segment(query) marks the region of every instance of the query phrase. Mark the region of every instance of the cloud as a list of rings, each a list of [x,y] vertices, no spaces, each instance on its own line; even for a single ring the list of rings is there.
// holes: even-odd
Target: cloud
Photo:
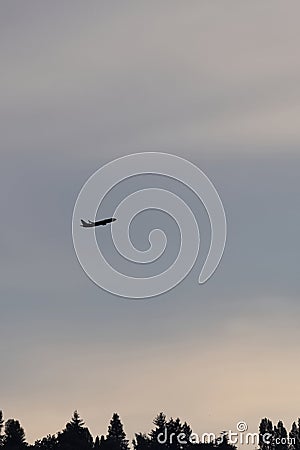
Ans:
[[[299,79],[300,65],[296,57],[298,28],[296,19],[299,6],[294,4],[293,9],[284,8],[277,2],[263,6],[255,1],[243,8],[235,2],[225,8],[207,3],[192,4],[188,7],[177,2],[163,4],[136,4],[126,8],[122,5],[118,11],[102,3],[88,7],[74,3],[71,9],[65,4],[50,9],[32,4],[20,15],[19,8],[7,7],[4,15],[13,25],[3,29],[2,49],[4,60],[2,75],[3,95],[1,105],[1,131],[5,149],[18,153],[23,149],[28,155],[51,154],[53,158],[73,158],[79,161],[99,159],[100,155],[117,155],[150,149],[197,153],[239,154],[241,145],[246,141],[251,145],[251,152],[278,152],[278,143],[289,145],[287,151],[294,151],[299,142],[299,132],[295,118],[299,108]],[[18,25],[18,33],[13,32]]]
[[[216,4],[209,1],[184,3],[178,1],[115,3],[52,2],[48,4],[29,1],[24,5],[13,0],[0,6],[1,100],[0,106],[2,226],[0,239],[1,261],[1,374],[2,378],[1,405],[6,415],[20,418],[31,440],[40,435],[59,430],[77,407],[94,433],[103,433],[113,410],[119,410],[130,434],[139,429],[147,431],[153,416],[161,409],[190,421],[197,431],[218,431],[234,425],[226,417],[250,420],[254,428],[260,416],[281,414],[288,421],[297,416],[294,405],[297,369],[291,375],[285,368],[295,364],[297,332],[298,295],[299,167],[299,3],[262,2],[255,0],[248,4],[232,1]],[[191,274],[177,289],[161,298],[143,302],[129,302],[104,293],[88,280],[77,263],[71,240],[72,209],[81,186],[101,164],[124,154],[148,150],[167,151],[189,158],[208,174],[220,193],[228,218],[228,241],[222,263],[214,277],[201,288],[195,283],[204,254]],[[200,231],[208,234],[205,223]],[[141,229],[138,238],[144,237]]]

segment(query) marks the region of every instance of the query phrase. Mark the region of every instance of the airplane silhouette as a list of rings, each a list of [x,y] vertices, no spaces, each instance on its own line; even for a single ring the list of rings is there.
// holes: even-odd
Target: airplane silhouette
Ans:
[[[84,227],[95,227],[101,225],[106,225],[115,221],[116,221],[116,218],[108,218],[100,221],[93,222],[89,220],[87,222],[81,219],[81,226]]]

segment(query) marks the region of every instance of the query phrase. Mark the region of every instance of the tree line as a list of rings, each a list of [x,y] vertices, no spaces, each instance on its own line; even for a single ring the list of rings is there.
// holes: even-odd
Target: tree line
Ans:
[[[4,420],[2,411],[0,409],[0,450],[127,450],[131,448],[118,413],[113,414],[106,435],[93,437],[76,410],[72,417],[63,430],[53,435],[48,435],[31,445],[26,442],[25,432],[18,420],[12,419]],[[186,422],[182,423],[179,418],[175,419],[171,418],[167,420],[165,414],[161,413],[153,420],[153,428],[148,434],[136,433],[132,443],[132,449],[137,450],[234,450],[238,448],[230,442],[227,432],[223,432],[217,437],[211,440],[201,442]],[[300,419],[293,423],[289,433],[280,420],[275,426],[270,419],[265,418],[260,421],[258,436],[258,450],[300,450]]]

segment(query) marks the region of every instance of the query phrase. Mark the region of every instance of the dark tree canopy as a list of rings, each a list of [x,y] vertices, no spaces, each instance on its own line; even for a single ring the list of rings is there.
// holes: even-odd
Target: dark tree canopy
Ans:
[[[25,433],[18,420],[10,419],[6,421],[5,426],[5,431],[3,439],[3,446],[4,450],[21,450],[25,448],[26,446],[25,437]]]
[[[75,449],[80,450],[93,450],[93,439],[88,429],[89,428],[84,427],[84,421],[80,417],[77,411],[75,411],[71,420],[71,421],[67,423],[65,428],[62,432],[58,434],[58,450],[73,450]]]
[[[179,418],[175,419],[171,418],[167,420],[165,414],[161,413],[153,420],[154,428],[149,433],[148,435],[140,433],[136,434],[133,444],[135,450],[161,450],[165,449],[172,450],[214,450],[218,449],[227,450],[235,450],[235,447],[229,443],[225,436],[213,442],[205,443],[199,441],[199,437],[195,434],[193,435],[191,427],[186,422],[182,423]]]
[[[48,435],[48,436],[44,438],[41,440],[36,441],[34,447],[35,450],[53,450],[57,449],[58,445],[58,440],[56,436],[54,436]]]
[[[289,438],[294,440],[294,441],[293,448],[294,446],[293,450],[300,450],[300,419],[298,419],[298,424],[295,422],[293,422],[291,430],[289,434]]]
[[[273,424],[269,419],[265,418],[263,419],[262,419],[260,424],[259,427],[259,444],[260,450],[272,450],[273,446],[272,442],[274,434],[273,425]],[[268,441],[266,442],[263,437],[263,436],[267,436],[265,435],[270,435],[270,442]]]
[[[277,425],[277,426],[274,427],[274,449],[277,450],[287,450],[289,449],[289,445],[287,439],[288,434],[284,426],[282,421],[279,421]]]
[[[100,445],[100,440],[98,435],[95,440],[94,446],[94,450],[99,450],[101,448]]]
[[[129,450],[129,442],[126,438],[126,435],[123,428],[123,425],[118,414],[114,413],[110,422],[107,435],[105,439],[102,438],[100,445],[100,448],[104,450]]]
[[[4,425],[3,413],[0,409],[0,448],[2,445],[3,439],[2,432]]]
[[[136,450],[236,450],[235,446],[228,440],[229,432],[222,432],[220,436],[208,442],[203,436],[204,442],[199,442],[200,436],[193,432],[189,425],[178,418],[172,418],[167,419],[164,413],[159,413],[153,421],[153,428],[147,433],[136,432],[131,448],[119,415],[114,413],[108,427],[106,436],[97,437],[94,439],[77,411],[74,412],[72,417],[63,430],[54,435],[50,435],[38,440],[32,445],[26,444],[25,433],[18,420],[10,419],[4,422],[2,411],[0,409],[0,450],[128,450],[132,448]],[[265,418],[260,421],[258,450],[300,450],[300,418],[292,424],[290,432],[286,429],[282,421],[278,421],[277,425],[273,425],[271,420]],[[263,439],[267,434],[268,440]]]

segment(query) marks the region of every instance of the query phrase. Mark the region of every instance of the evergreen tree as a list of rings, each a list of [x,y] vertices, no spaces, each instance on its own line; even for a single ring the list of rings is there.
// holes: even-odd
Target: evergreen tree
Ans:
[[[183,430],[183,426],[181,423],[179,417],[175,420],[171,418],[166,424],[167,428],[168,441],[167,444],[169,449],[172,450],[179,450],[184,446],[185,449],[188,443],[188,436],[185,436]],[[183,445],[182,442],[186,442]]]
[[[137,433],[135,434],[135,438],[132,442],[134,450],[148,450],[152,449],[151,443],[151,439],[145,434],[141,433]]]
[[[101,446],[100,448],[100,441],[98,435],[95,440],[94,446],[94,450],[100,450]]]
[[[272,423],[269,419],[265,418],[263,420],[262,418],[259,428],[259,446],[260,450],[273,450],[274,436],[273,424]]]
[[[26,445],[25,438],[25,433],[18,420],[10,419],[5,423],[5,432],[3,441],[4,443],[3,448],[6,450],[21,450],[25,449]]]
[[[184,449],[187,450],[191,448],[193,444],[192,443],[190,439],[192,434],[192,430],[190,426],[185,422],[184,423],[181,431],[185,437],[185,440],[188,442],[186,443],[188,444],[184,445]]]
[[[163,448],[163,442],[168,440],[168,436],[167,423],[165,414],[161,412],[157,416],[153,421],[155,428],[150,431],[149,435],[151,443],[151,450],[158,450]]]
[[[161,412],[153,421],[155,428],[151,430],[149,434],[147,435],[141,433],[135,434],[135,438],[133,442],[133,446],[135,450],[161,450],[165,449],[172,450],[190,450],[192,447],[196,449],[196,445],[192,443],[190,438],[192,433],[190,426],[186,422],[182,424],[179,418],[175,419],[171,418],[168,422],[165,415]]]
[[[58,450],[93,450],[93,439],[88,429],[89,428],[84,427],[84,421],[80,417],[77,411],[75,411],[72,418],[70,422],[66,424],[66,428],[62,431],[64,432],[58,434]]]
[[[101,435],[99,443],[99,446],[100,450],[105,450],[106,442],[105,437],[102,435]]]
[[[2,447],[3,441],[2,431],[4,424],[3,413],[0,409],[0,447]]]
[[[58,447],[58,440],[56,436],[54,436],[48,435],[48,436],[44,438],[41,440],[37,440],[34,445],[34,450],[56,450]]]
[[[287,437],[287,432],[284,426],[282,421],[279,421],[277,425],[277,426],[274,427],[274,443],[273,448],[276,450],[289,450],[289,447]]]
[[[291,450],[300,450],[300,419],[298,419],[298,427],[295,421],[292,425],[292,426],[291,430],[289,434],[289,439],[290,437],[291,442],[290,446]]]
[[[236,450],[236,447],[232,444],[229,443],[228,434],[227,432],[226,432],[221,435],[221,439],[219,439],[215,446],[218,450]]]
[[[123,426],[120,419],[118,414],[114,413],[111,420],[108,428],[108,432],[106,438],[104,448],[108,450],[129,450],[128,440],[126,439],[126,435],[124,431]]]

